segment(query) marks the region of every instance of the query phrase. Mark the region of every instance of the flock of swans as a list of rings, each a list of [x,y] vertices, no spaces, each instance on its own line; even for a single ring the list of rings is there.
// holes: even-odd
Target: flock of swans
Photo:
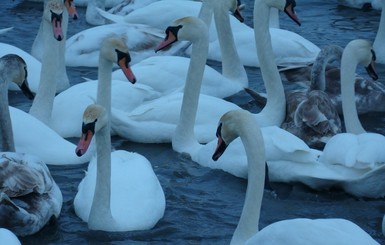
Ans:
[[[381,198],[385,196],[385,136],[365,131],[358,117],[359,112],[378,111],[368,98],[382,100],[385,92],[383,85],[374,82],[378,77],[373,62],[385,63],[385,13],[383,8],[378,32],[374,43],[361,39],[352,40],[343,48],[332,46],[322,49],[294,32],[279,28],[278,11],[283,12],[297,24],[301,23],[294,10],[296,0],[255,0],[253,18],[254,29],[243,24],[237,0],[222,0],[182,1],[168,0],[143,2],[96,0],[43,0],[44,8],[41,24],[30,52],[5,43],[0,43],[1,134],[0,179],[0,226],[11,230],[0,228],[0,240],[15,244],[21,244],[14,235],[24,236],[36,233],[53,218],[59,217],[63,199],[62,194],[46,165],[69,165],[89,162],[85,176],[80,183],[74,201],[74,211],[92,230],[115,231],[147,230],[155,226],[164,215],[166,204],[165,194],[150,162],[141,154],[120,150],[111,152],[111,135],[117,135],[131,141],[143,143],[171,143],[173,151],[187,154],[198,164],[215,169],[221,169],[238,177],[247,178],[248,186],[242,213],[230,244],[323,244],[327,243],[378,244],[372,237],[355,224],[345,219],[309,219],[301,218],[277,222],[259,231],[258,227],[266,173],[271,181],[292,183],[299,182],[318,190],[337,187],[357,197]],[[260,113],[251,113],[224,99],[248,88],[248,78],[244,66],[254,66],[260,69],[267,95],[248,90],[264,106]],[[286,70],[305,68],[312,63],[311,81],[306,81],[308,88],[300,91],[285,91],[278,66]],[[66,66],[84,66],[97,67],[99,78],[72,85],[66,73]],[[67,38],[68,18],[79,19],[73,2],[79,6],[87,6],[86,21],[96,26]],[[33,103],[28,113],[8,105],[8,89],[20,89]],[[358,66],[365,66],[372,80],[360,79],[355,73]],[[358,88],[366,88],[365,106],[357,107],[356,103],[362,104],[356,95]],[[223,71],[217,72],[205,63],[209,59],[221,62]],[[77,145],[67,141],[68,137],[81,137]],[[374,8],[385,6],[385,0],[371,3]],[[327,67],[334,60],[341,62],[339,67]],[[321,141],[323,149],[310,148]],[[331,93],[333,84],[339,86],[336,93]],[[13,29],[0,29],[0,35]],[[143,14],[153,16],[160,18],[145,18]],[[344,118],[344,134],[340,117]],[[317,136],[309,135],[309,131],[316,132]]]

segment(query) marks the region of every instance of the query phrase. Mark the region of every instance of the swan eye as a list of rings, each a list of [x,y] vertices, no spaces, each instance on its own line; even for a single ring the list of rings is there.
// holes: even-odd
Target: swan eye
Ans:
[[[181,25],[177,25],[179,26],[171,26],[167,27],[166,31],[165,29],[166,36],[164,40],[167,40],[169,37],[170,33],[171,33],[175,36],[176,40],[174,41],[178,41],[178,35],[177,35],[179,30],[184,26]]]
[[[121,51],[117,49],[115,49],[116,52],[118,56],[118,64],[119,62],[119,61],[125,58],[125,66],[128,67],[128,65],[131,61],[131,58],[129,53],[128,52],[126,53]]]
[[[97,121],[97,120],[96,118],[93,122],[85,124],[83,121],[82,126],[82,133],[85,134],[89,131],[92,132],[93,135],[95,132],[95,125]]]
[[[376,61],[376,55],[374,50],[372,48],[371,50],[372,56],[372,60],[375,61]]]
[[[51,21],[52,23],[55,19],[57,23],[59,20],[59,23],[62,19],[62,14],[63,13],[59,14],[54,13],[51,9],[50,13],[51,11]]]

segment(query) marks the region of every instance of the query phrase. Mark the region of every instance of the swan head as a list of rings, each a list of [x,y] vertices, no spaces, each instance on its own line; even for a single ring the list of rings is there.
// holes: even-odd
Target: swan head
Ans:
[[[74,0],[64,0],[64,4],[67,10],[69,15],[72,19],[77,20],[78,18],[78,14],[76,10],[75,5],[73,1]]]
[[[344,50],[344,55],[349,54],[351,54],[355,56],[354,58],[358,61],[358,63],[364,66],[369,75],[373,80],[377,80],[378,76],[375,68],[375,64],[376,56],[374,51],[372,48],[372,44],[370,41],[363,39],[357,39],[348,43]]]
[[[62,21],[63,17],[64,5],[62,0],[52,0],[48,1],[44,9],[43,18],[47,21],[51,23],[54,37],[56,40],[60,41],[64,39],[64,37],[62,29]]]
[[[174,43],[180,40],[185,41],[197,42],[203,38],[208,38],[208,29],[205,23],[200,19],[196,17],[191,16],[187,17],[184,17],[174,21],[171,25],[166,28],[165,32],[166,36],[164,40],[156,47],[155,52],[160,50],[165,49]]]
[[[83,156],[86,152],[89,146],[94,135],[102,128],[106,126],[108,121],[107,114],[105,108],[99,105],[95,104],[90,104],[85,110],[83,114],[82,133],[78,144],[75,151],[78,157]]]
[[[217,142],[217,146],[213,155],[212,158],[214,161],[218,160],[220,156],[224,153],[229,144],[239,136],[240,130],[240,125],[242,125],[242,121],[246,118],[252,117],[249,111],[243,110],[233,110],[224,114],[221,118],[218,124],[216,135],[218,140]]]
[[[263,2],[270,7],[276,8],[280,10],[285,12],[290,18],[300,26],[302,24],[301,23],[294,9],[296,6],[296,1],[294,0],[256,0],[255,3],[256,5],[258,1],[259,2]]]
[[[13,82],[20,87],[21,90],[27,98],[32,99],[34,98],[34,96],[30,89],[28,85],[27,77],[28,75],[26,62],[19,56],[15,54],[7,54],[0,59],[0,76],[1,82]]]
[[[116,63],[122,70],[128,80],[132,83],[136,83],[136,78],[131,69],[130,65],[131,59],[128,48],[126,44],[122,38],[115,37],[111,37],[104,40],[100,51],[100,59],[103,59],[113,63]]]

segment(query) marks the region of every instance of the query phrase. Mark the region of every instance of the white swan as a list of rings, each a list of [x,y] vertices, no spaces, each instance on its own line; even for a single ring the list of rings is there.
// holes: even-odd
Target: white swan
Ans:
[[[380,4],[382,8],[381,12],[381,16],[378,29],[373,45],[373,47],[376,53],[377,58],[376,61],[378,63],[385,64],[385,49],[384,45],[382,45],[385,41],[385,0],[379,0]]]
[[[248,87],[248,80],[246,72],[240,60],[233,40],[228,12],[234,12],[237,10],[236,1],[221,1],[203,0],[200,18],[207,21],[211,20],[214,11],[215,23],[219,38],[221,42],[223,50],[222,61],[222,74],[221,74],[206,64],[202,81],[201,93],[220,98],[224,98],[232,95],[240,91],[245,87]],[[132,66],[133,71],[141,83],[151,86],[157,91],[166,94],[176,90],[181,91],[183,90],[185,79],[180,79],[186,77],[189,67],[190,59],[185,57],[173,56],[162,56],[160,57],[152,57],[144,60]],[[120,70],[113,72],[113,78],[118,79],[122,79],[123,75]]]
[[[218,144],[216,149],[212,157],[216,160],[220,157],[227,147],[235,138],[240,137],[246,152],[248,169],[248,179],[246,195],[241,216],[232,237],[230,244],[320,244],[378,244],[372,237],[355,224],[350,221],[343,219],[312,219],[300,218],[281,221],[271,224],[259,231],[259,222],[263,196],[265,175],[265,159],[264,139],[259,127],[257,120],[248,112],[244,110],[227,112],[221,119],[217,130]]]
[[[57,75],[64,71],[59,67],[64,66],[60,57],[62,55],[64,47],[62,42],[65,37],[61,26],[64,9],[63,1],[59,0],[50,0],[45,4],[41,26],[44,37],[44,51],[42,59],[41,79],[37,93],[30,109],[29,113],[44,123],[48,125],[51,117],[53,102],[57,89],[60,86],[55,82],[51,82],[58,79]],[[67,78],[66,86],[63,82],[60,83],[66,87],[64,88],[69,88],[69,82]]]
[[[31,51],[31,55],[43,63],[42,65],[47,65],[48,61],[43,61],[44,52],[47,52],[47,46],[49,46],[48,40],[54,36],[59,41],[55,47],[58,49],[58,54],[54,58],[58,60],[56,71],[56,76],[55,80],[57,84],[57,92],[63,91],[70,86],[70,84],[67,73],[65,65],[65,45],[67,37],[68,21],[69,15],[74,19],[78,19],[78,15],[74,6],[71,0],[64,0],[63,6],[65,7],[62,12],[56,12],[58,18],[53,22],[51,15],[50,9],[45,9],[39,29],[35,39],[32,45]],[[53,5],[51,2],[50,6],[46,6],[49,1],[45,1],[44,8],[48,8]],[[61,32],[61,34],[57,34],[53,32],[55,32],[54,25],[57,25],[56,30]],[[56,4],[60,4],[59,2]]]
[[[207,27],[204,22],[196,17],[185,17],[174,22],[167,30],[167,39],[158,46],[163,49],[176,40],[192,40],[193,52],[191,56],[189,71],[187,75],[184,93],[180,92],[172,93],[141,105],[130,113],[124,113],[112,110],[112,126],[114,131],[119,135],[132,141],[149,143],[162,142],[170,142],[176,126],[178,122],[180,113],[189,113],[194,116],[194,122],[196,114],[195,133],[199,142],[207,142],[213,139],[213,135],[208,133],[215,128],[216,122],[220,115],[229,110],[239,108],[236,105],[218,98],[206,95],[199,96],[203,73],[205,66],[208,43],[208,32]],[[187,110],[181,109],[182,100],[189,104]]]
[[[74,201],[75,213],[83,220],[88,222],[89,229],[111,231],[122,231],[151,229],[163,216],[165,209],[165,197],[161,186],[148,160],[139,154],[122,151],[111,152],[110,120],[111,100],[111,76],[112,64],[124,53],[128,56],[128,49],[122,40],[111,38],[103,42],[99,68],[99,83],[97,97],[97,104],[88,106],[84,113],[81,139],[75,152],[79,157],[86,151],[94,134],[96,136],[97,152],[97,158],[91,161],[86,175],[79,185],[79,190]]]
[[[26,69],[26,62],[19,56],[10,54],[0,58],[0,87],[1,95],[0,112],[2,120],[1,126],[0,145],[0,183],[2,183],[0,189],[0,227],[10,229],[18,235],[23,236],[34,234],[44,227],[52,217],[58,217],[60,213],[63,199],[61,191],[50,174],[49,170],[43,161],[37,157],[15,151],[12,126],[8,105],[8,83],[13,82],[17,84],[27,95],[32,95],[28,87],[26,80],[27,76]]]
[[[21,245],[21,243],[15,234],[9,230],[4,228],[0,228],[0,241],[3,243],[10,245]]]
[[[102,41],[106,38],[112,35],[118,35],[126,40],[126,43],[130,50],[132,64],[137,63],[144,59],[155,55],[154,50],[156,46],[163,38],[164,34],[163,30],[146,25],[140,24],[116,23],[118,24],[108,24],[87,29],[79,32],[69,38],[66,43],[65,60],[65,65],[73,67],[78,66],[97,67],[98,63],[99,53]],[[186,44],[182,43],[164,53],[159,53],[156,55],[175,55],[181,53],[181,49],[183,50]]]

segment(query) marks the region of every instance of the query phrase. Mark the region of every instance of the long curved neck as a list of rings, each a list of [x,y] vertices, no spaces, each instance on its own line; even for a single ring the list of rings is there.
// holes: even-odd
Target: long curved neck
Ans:
[[[15,152],[15,148],[14,143],[12,127],[9,109],[8,104],[8,83],[2,78],[0,78],[1,79],[0,84],[0,90],[1,94],[0,103],[0,116],[1,120],[0,127],[0,151],[6,152],[10,151],[11,152]]]
[[[333,61],[336,60],[340,61],[342,56],[343,51],[342,47],[336,46],[328,46],[321,50],[312,66],[311,73],[311,79],[310,90],[318,90],[325,91],[326,87],[326,82],[325,78],[326,78],[325,72],[326,70],[326,66]]]
[[[231,241],[231,244],[244,244],[247,240],[258,232],[259,228],[259,221],[264,189],[265,169],[265,155],[263,138],[258,127],[251,120],[239,127],[239,134],[246,152],[248,164],[248,180],[245,201],[240,219]]]
[[[382,50],[385,48],[383,47],[385,40],[385,1],[383,0],[382,1],[382,8],[380,21],[378,29],[373,45],[373,47],[375,51],[380,53],[380,52],[376,50]]]
[[[56,88],[57,84],[56,81],[58,68],[60,65],[60,61],[59,57],[61,53],[60,49],[64,48],[63,47],[60,41],[56,40],[52,32],[52,27],[51,23],[47,21],[43,18],[42,23],[43,27],[44,41],[44,50],[42,58],[41,78],[37,92],[35,98],[31,107],[29,113],[47,125],[49,125],[50,120],[52,111],[54,98],[56,93]]]
[[[260,121],[260,127],[275,125],[280,126],[285,118],[286,110],[286,103],[283,85],[276,65],[274,59],[270,33],[269,30],[269,19],[270,7],[266,5],[263,0],[256,0],[254,7],[254,32],[258,58],[260,62],[260,67],[267,95],[267,103],[261,112],[257,114],[256,118]]]
[[[366,132],[361,123],[358,117],[356,106],[354,85],[355,77],[355,71],[358,64],[357,58],[350,52],[346,48],[342,56],[341,63],[341,93],[342,107],[345,126],[346,132],[356,134],[364,133]]]
[[[243,65],[237,52],[233,35],[232,29],[230,25],[230,17],[228,12],[217,1],[213,9],[215,25],[217,30],[218,39],[221,51],[222,61],[222,73],[225,77],[235,81],[239,81],[243,85],[248,85],[248,79],[246,71]]]
[[[199,145],[195,137],[194,128],[197,111],[202,80],[206,62],[208,51],[208,33],[201,33],[201,38],[192,44],[192,50],[189,67],[187,75],[179,121],[172,139],[172,145],[174,150],[178,152],[193,152]]]
[[[105,227],[105,224],[114,224],[114,220],[112,216],[110,203],[111,197],[111,148],[110,125],[111,103],[111,79],[112,63],[104,59],[100,58],[98,72],[98,86],[96,103],[104,107],[106,110],[108,117],[108,123],[96,133],[97,157],[97,167],[96,184],[94,196],[89,219],[89,225],[90,227],[94,226],[96,228],[101,227]]]

